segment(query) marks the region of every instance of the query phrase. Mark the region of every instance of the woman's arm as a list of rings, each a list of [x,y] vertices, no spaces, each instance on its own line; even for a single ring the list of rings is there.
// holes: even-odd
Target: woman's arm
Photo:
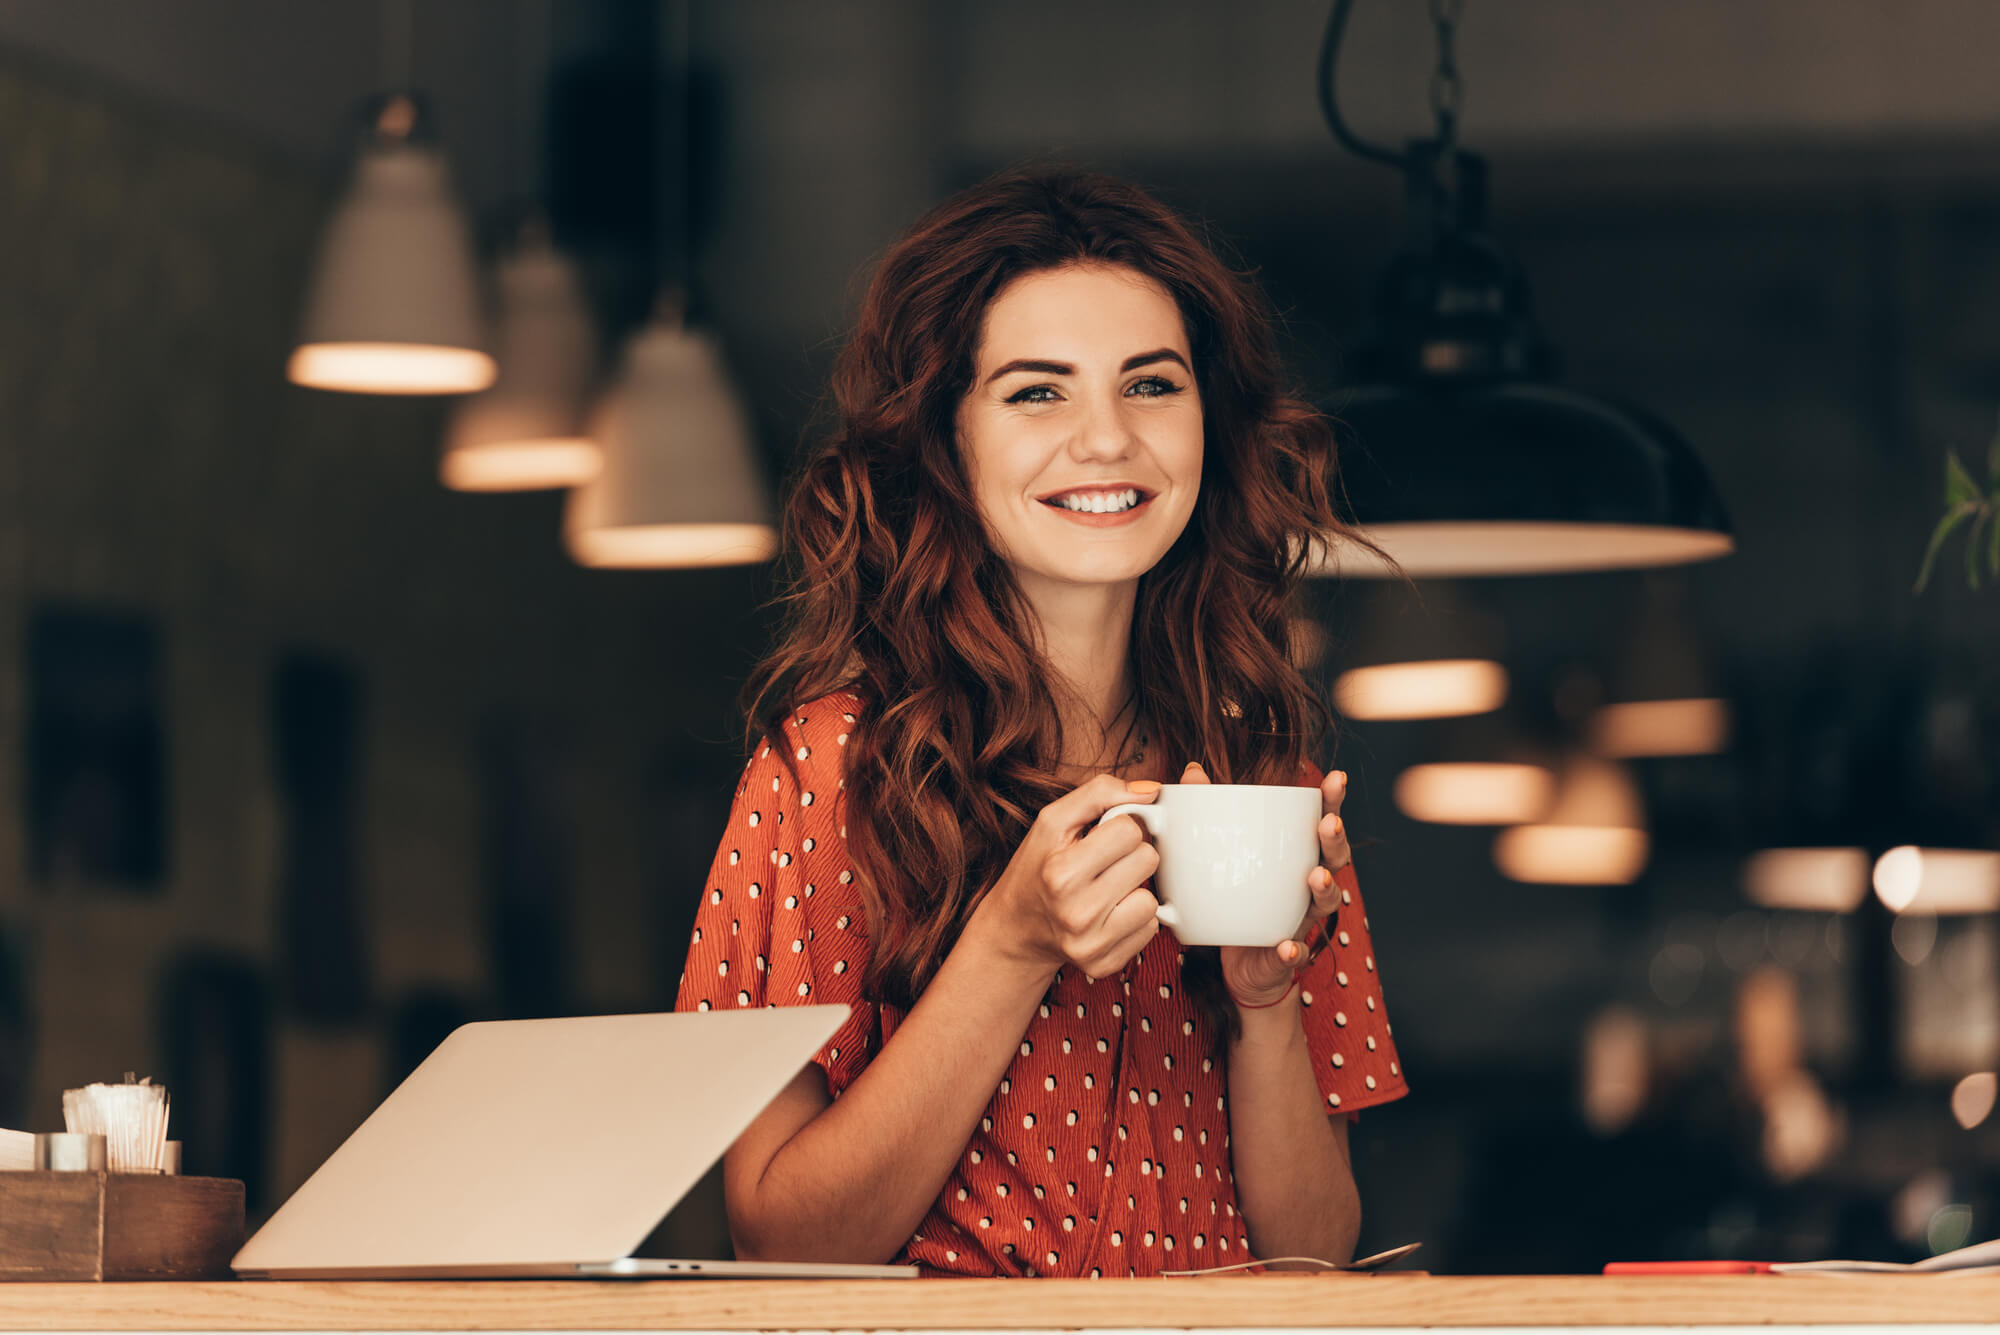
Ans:
[[[1239,1010],[1243,1032],[1230,1046],[1228,1069],[1232,1158],[1238,1202],[1245,1219],[1254,1256],[1309,1256],[1340,1263],[1351,1259],[1359,1235],[1361,1207],[1350,1164],[1346,1115],[1326,1115],[1301,1019],[1299,994],[1296,988],[1274,1006]]]
[[[838,1101],[829,1098],[822,1070],[809,1065],[737,1141],[725,1159],[725,1189],[738,1259],[882,1262],[894,1258],[916,1230],[962,1155],[1053,976],[1054,967],[1025,966],[992,948],[977,917],[902,1025]]]
[[[747,1129],[725,1157],[724,1182],[732,1234],[741,1259],[884,1262],[899,1253],[920,1224],[961,1156],[1058,968],[1066,963],[1103,977],[1123,966],[1157,932],[1154,898],[1140,887],[1157,866],[1157,855],[1132,819],[1095,824],[1101,813],[1119,802],[1150,799],[1158,787],[1134,787],[1105,775],[1046,807],[915,1007],[839,1100],[830,1100],[820,1070],[809,1067]]]
[[[1345,1116],[1329,1117],[1314,1070],[1302,1016],[1303,999],[1297,975],[1307,956],[1302,939],[1264,949],[1222,948],[1221,959],[1226,987],[1237,1004],[1240,1029],[1229,1050],[1230,1144],[1237,1196],[1255,1256],[1309,1256],[1340,1263],[1351,1259],[1360,1229],[1360,1204],[1350,1165]],[[1313,901],[1298,935],[1308,939],[1337,912],[1342,897],[1335,875],[1351,864],[1351,851],[1340,811],[1346,792],[1346,774],[1339,772],[1319,776],[1323,813],[1318,828],[1322,864],[1307,877]],[[1181,782],[1206,783],[1208,778],[1199,765],[1190,762]]]

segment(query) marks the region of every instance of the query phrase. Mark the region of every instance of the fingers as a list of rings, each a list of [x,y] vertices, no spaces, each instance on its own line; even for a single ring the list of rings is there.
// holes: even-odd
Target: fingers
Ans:
[[[1212,781],[1198,762],[1190,761],[1186,766],[1178,782],[1182,784],[1207,784]]]
[[[1347,790],[1347,775],[1340,770],[1326,775],[1320,786],[1324,813],[1318,825],[1318,834],[1327,890],[1331,885],[1331,873],[1349,864],[1352,859],[1346,824],[1340,813]],[[1323,888],[1316,884],[1314,888],[1316,899]]]
[[[1303,947],[1296,941],[1285,941],[1274,947],[1224,947],[1220,953],[1225,985],[1231,997],[1240,1003],[1260,1005],[1273,1000],[1292,984],[1295,969],[1304,959]]]
[[[1156,915],[1158,903],[1152,894],[1140,887],[1131,891],[1115,904],[1094,941],[1074,957],[1087,975],[1101,978],[1118,971],[1144,948],[1160,930]]]
[[[1102,921],[1118,898],[1151,876],[1158,864],[1157,848],[1147,842],[1143,828],[1131,816],[1121,816],[1092,829],[1075,843],[1050,855],[1045,865],[1045,878],[1052,891],[1063,897],[1083,900],[1080,917],[1093,926]]]
[[[1099,776],[1046,807],[1039,820],[1057,846],[1044,857],[1039,871],[1059,954],[1094,977],[1119,969],[1155,932],[1156,901],[1142,887],[1158,868],[1160,856],[1139,821],[1127,815],[1096,824],[1106,810],[1128,801],[1152,802],[1160,785],[1142,782],[1130,785],[1109,776]]]
[[[1108,809],[1121,804],[1136,802],[1151,802],[1156,799],[1161,785],[1150,781],[1140,780],[1128,782],[1108,773],[1095,777],[1050,803],[1039,813],[1037,821],[1048,833],[1060,837],[1072,837],[1079,831],[1099,820]]]

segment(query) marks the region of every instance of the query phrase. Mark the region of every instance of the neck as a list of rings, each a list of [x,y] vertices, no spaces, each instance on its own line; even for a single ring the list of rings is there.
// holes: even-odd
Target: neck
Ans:
[[[1136,596],[1136,581],[1113,585],[1081,585],[1023,580],[1023,593],[1038,623],[1042,653],[1055,673],[1052,687],[1063,736],[1063,764],[1089,766],[1116,760],[1106,754],[1108,726],[1114,742],[1125,722],[1113,723],[1130,700],[1134,686],[1129,664],[1130,639]]]

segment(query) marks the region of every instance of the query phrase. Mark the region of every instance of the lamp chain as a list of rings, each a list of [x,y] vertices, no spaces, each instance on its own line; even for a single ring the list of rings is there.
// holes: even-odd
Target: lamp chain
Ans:
[[[381,75],[384,92],[402,93],[410,90],[413,73],[414,19],[414,0],[381,0]]]
[[[1455,35],[1463,14],[1463,0],[1431,0],[1430,13],[1436,32],[1437,64],[1430,83],[1430,99],[1442,155],[1448,159],[1455,144],[1456,126],[1463,98],[1463,85],[1455,61]]]

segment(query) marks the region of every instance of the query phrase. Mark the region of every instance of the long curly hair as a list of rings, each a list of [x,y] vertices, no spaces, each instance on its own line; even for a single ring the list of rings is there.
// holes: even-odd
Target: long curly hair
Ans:
[[[872,1000],[908,1008],[924,989],[1043,806],[1066,790],[1052,773],[1062,745],[1056,703],[1029,609],[982,522],[956,438],[956,413],[970,388],[985,312],[998,293],[1024,274],[1081,264],[1125,267],[1157,282],[1176,302],[1188,335],[1203,410],[1204,454],[1198,501],[1184,533],[1138,584],[1130,666],[1156,746],[1168,757],[1200,760],[1216,782],[1293,782],[1333,725],[1327,706],[1287,658],[1288,619],[1314,540],[1328,534],[1369,545],[1340,522],[1331,501],[1335,445],[1331,423],[1282,380],[1268,310],[1250,280],[1224,264],[1181,218],[1139,187],[1104,175],[1047,168],[1003,174],[948,199],[919,220],[881,259],[831,377],[831,429],[803,461],[783,508],[783,629],[745,688],[750,743],[775,735],[798,707],[840,689],[858,694],[866,711],[845,752],[848,843],[872,939],[863,988]],[[1213,952],[1189,950],[1183,972],[1213,1035],[1234,1029]]]

